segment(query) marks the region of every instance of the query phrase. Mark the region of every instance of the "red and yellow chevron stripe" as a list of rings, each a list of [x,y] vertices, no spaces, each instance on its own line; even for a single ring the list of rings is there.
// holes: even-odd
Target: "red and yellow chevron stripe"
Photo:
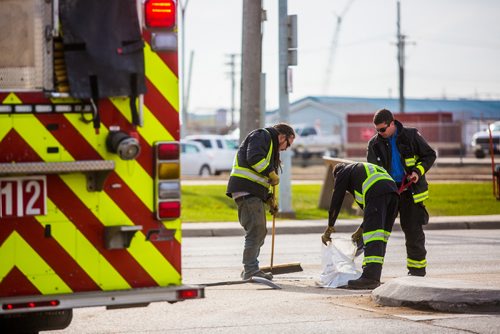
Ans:
[[[115,168],[109,175],[102,191],[92,192],[87,191],[86,179],[83,173],[47,174],[47,215],[16,218],[0,218],[0,296],[13,296],[37,294],[55,294],[85,291],[113,290],[181,284],[181,232],[179,220],[163,222],[156,221],[154,211],[154,143],[158,141],[179,140],[179,111],[177,57],[176,52],[154,53],[146,42],[145,55],[147,92],[144,96],[144,126],[136,128],[132,125],[128,98],[111,98],[100,102],[101,129],[97,134],[91,122],[84,121],[81,114],[73,112],[63,113],[50,112],[46,113],[0,113],[0,162],[68,162],[86,160],[115,160]],[[105,141],[110,129],[117,127],[124,131],[136,131],[142,149],[138,159],[125,161],[107,151]],[[116,225],[142,225],[142,230],[137,232],[128,248],[111,250],[104,248],[104,227]],[[65,104],[74,102],[70,99],[47,99],[39,92],[0,92],[0,104],[7,105]],[[176,231],[173,240],[160,241],[146,240],[147,231],[159,229],[159,224]]]

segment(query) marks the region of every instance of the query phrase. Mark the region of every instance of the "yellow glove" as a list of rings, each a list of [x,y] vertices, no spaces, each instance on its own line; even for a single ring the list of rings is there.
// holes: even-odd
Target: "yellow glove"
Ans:
[[[333,226],[328,226],[321,237],[322,241],[322,242],[326,247],[327,245],[327,243],[332,241],[331,237],[331,234],[335,232],[335,230]]]
[[[270,185],[278,185],[279,183],[279,177],[275,171],[272,171],[269,175],[269,181]]]
[[[358,241],[362,240],[362,238],[363,230],[361,226],[352,234],[351,239],[354,241],[352,242],[358,243]]]
[[[267,201],[268,206],[269,204],[269,211],[271,215],[276,215],[274,214],[278,213],[279,208],[274,196],[271,196]]]

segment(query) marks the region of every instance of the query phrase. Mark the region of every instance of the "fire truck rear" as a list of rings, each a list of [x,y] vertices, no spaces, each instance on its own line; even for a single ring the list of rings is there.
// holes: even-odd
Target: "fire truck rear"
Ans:
[[[176,11],[176,1],[98,0],[1,0],[0,5],[0,320],[0,328],[21,332],[63,328],[70,324],[73,308],[95,306],[111,308],[145,305],[157,301],[174,302],[187,299],[204,297],[204,287],[183,285],[181,274],[181,245],[180,202],[178,65]]]

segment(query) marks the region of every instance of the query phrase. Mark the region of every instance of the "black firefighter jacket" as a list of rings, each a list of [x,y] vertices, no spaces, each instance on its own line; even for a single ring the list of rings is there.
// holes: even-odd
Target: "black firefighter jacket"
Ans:
[[[359,194],[363,194],[363,185],[368,178],[372,179],[371,184],[364,195],[364,202],[362,205],[357,199],[356,202],[363,210],[371,198],[392,192],[397,193],[398,190],[395,183],[385,170],[377,170],[375,171],[376,181],[369,177],[374,175],[368,175],[366,165],[370,165],[366,163],[351,163],[353,164],[348,164],[337,172],[334,182],[334,189],[331,200],[329,211],[328,225],[333,227],[340,212],[346,191],[352,194],[356,200],[356,192]],[[372,165],[374,167],[379,169],[381,168]]]
[[[436,153],[421,135],[417,129],[403,126],[401,122],[394,120],[397,130],[396,144],[400,153],[401,158],[401,162],[407,174],[415,171],[419,176],[418,182],[412,185],[413,198],[415,203],[421,202],[428,198],[428,185],[424,175],[432,166],[436,158]],[[369,140],[367,154],[367,161],[374,164],[381,166],[391,173],[391,164],[392,154],[389,140],[382,137],[377,134]],[[394,180],[399,183],[403,180]]]
[[[278,133],[273,127],[262,129],[258,129],[253,131],[248,135],[240,146],[237,153],[235,162],[227,185],[226,195],[232,197],[231,193],[238,192],[247,192],[265,201],[269,198],[269,184],[267,184],[268,176],[272,171],[278,172],[278,168],[280,163],[279,154],[279,148]],[[241,177],[235,174],[236,162],[240,168],[248,169],[253,173],[264,178],[267,181],[259,183],[254,181],[249,178]],[[270,153],[269,163],[265,168],[259,171],[251,167],[266,159]],[[272,142],[272,152],[271,147]]]

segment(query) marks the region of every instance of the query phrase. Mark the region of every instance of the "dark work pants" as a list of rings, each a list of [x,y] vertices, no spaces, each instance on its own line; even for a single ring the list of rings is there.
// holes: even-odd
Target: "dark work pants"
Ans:
[[[411,191],[407,190],[400,194],[399,209],[401,227],[405,235],[407,255],[407,266],[410,272],[416,272],[421,274],[425,274],[426,260],[425,235],[423,229],[423,225],[427,224],[428,220],[428,214],[423,203],[414,203]]]
[[[382,270],[382,266],[386,250],[387,241],[392,230],[395,219],[397,215],[399,196],[395,193],[388,193],[368,198],[364,210],[363,225],[363,241],[365,246],[364,253],[363,270],[362,277],[376,280],[380,280]]]

